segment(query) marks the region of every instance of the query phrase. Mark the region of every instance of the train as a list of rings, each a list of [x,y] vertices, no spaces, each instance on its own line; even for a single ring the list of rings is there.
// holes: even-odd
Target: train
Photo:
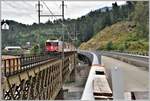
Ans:
[[[46,40],[45,45],[45,50],[47,53],[52,52],[62,52],[63,50],[62,51],[63,45],[63,41],[59,40]],[[70,43],[64,42],[64,49],[65,53],[67,51],[74,51],[75,49],[75,47]]]

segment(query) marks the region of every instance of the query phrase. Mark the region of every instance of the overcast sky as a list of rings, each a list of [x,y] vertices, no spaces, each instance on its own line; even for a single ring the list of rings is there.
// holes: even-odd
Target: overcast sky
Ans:
[[[38,17],[36,3],[37,5],[37,1],[6,1],[2,1],[1,5],[2,7],[1,12],[2,17],[0,18],[5,19],[14,20],[18,22],[20,22],[26,24],[31,24],[35,22],[36,24],[38,21]],[[81,1],[65,1],[65,6],[66,4],[65,11],[65,19],[68,18],[74,19],[82,16],[90,12],[91,11],[104,7],[111,7],[112,5],[115,1]],[[45,1],[45,2],[50,9],[54,14],[61,14],[61,1]],[[44,6],[40,8],[42,9],[42,12],[40,13],[45,14],[50,14],[48,10],[41,0],[41,4]],[[42,17],[41,20],[43,23],[47,21],[48,19],[52,20],[56,19],[54,18]],[[125,1],[117,1],[117,4],[120,5],[125,4]]]

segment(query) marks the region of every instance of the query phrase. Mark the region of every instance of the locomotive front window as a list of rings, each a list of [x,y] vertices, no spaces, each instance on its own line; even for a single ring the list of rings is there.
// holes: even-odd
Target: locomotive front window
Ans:
[[[50,42],[46,42],[46,46],[50,46],[52,44]]]
[[[56,43],[54,43],[55,46],[59,46],[58,45],[57,41]]]

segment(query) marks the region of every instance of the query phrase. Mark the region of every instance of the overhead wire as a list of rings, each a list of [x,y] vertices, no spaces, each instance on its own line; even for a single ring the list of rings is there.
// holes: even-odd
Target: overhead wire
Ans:
[[[53,16],[54,14],[53,13],[49,8],[46,3],[42,0],[41,0],[46,7]]]
[[[53,13],[49,8],[46,3],[42,0],[41,0],[46,7],[50,13],[50,14],[55,15]],[[49,19],[50,21],[50,17],[49,15]],[[55,17],[55,16],[54,15],[54,17]],[[53,17],[52,16],[52,18],[53,18]]]
[[[49,11],[50,14],[53,15],[53,18],[54,16],[56,20],[57,18],[47,5],[44,1],[45,0],[41,0],[46,7]],[[57,21],[60,22],[60,23],[60,25],[61,23],[63,27],[64,26],[63,22],[59,20]],[[59,39],[63,37],[61,35]]]
[[[43,0],[41,0],[48,10],[49,10],[50,14],[54,15],[54,14],[47,5]],[[59,21],[63,26],[65,26],[66,29],[69,37],[72,41],[72,38],[70,34],[69,36],[69,31],[67,27],[68,26],[63,25],[65,24]],[[54,17],[57,19],[55,15]]]

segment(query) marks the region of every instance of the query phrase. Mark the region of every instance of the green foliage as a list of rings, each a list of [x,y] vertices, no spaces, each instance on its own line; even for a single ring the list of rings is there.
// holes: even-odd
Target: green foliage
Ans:
[[[135,21],[136,25],[137,25],[136,30],[137,28],[137,33],[139,34],[136,34],[140,37],[147,37],[148,39],[149,31],[149,22],[148,24],[149,20],[149,5],[148,1],[141,1],[139,2],[138,2],[135,4],[135,8],[134,12],[131,12],[133,13],[129,16],[132,17],[132,20]]]
[[[106,46],[106,49],[109,50],[113,50],[113,45],[112,41],[109,41]]]
[[[123,43],[118,45],[117,44],[117,49],[115,50],[119,50],[122,51],[126,50],[125,44]]]
[[[128,22],[122,21],[124,22],[119,22],[109,27],[107,27],[103,30],[101,31],[91,39],[87,42],[83,44],[81,44],[80,49],[88,49],[97,50],[95,49],[102,50],[114,50],[125,51],[142,52],[148,52],[149,48],[148,50],[148,40],[145,38],[137,36],[136,28],[134,26],[131,31],[130,29],[129,31],[129,24],[130,26],[134,25],[133,22]]]
[[[120,16],[120,11],[119,13],[120,8],[117,4],[116,2],[111,5],[113,5],[113,9],[112,13],[113,17],[113,22],[115,23],[119,20]]]
[[[117,5],[117,3],[114,3],[111,11],[103,13],[103,17],[102,15],[101,18],[103,20],[97,20],[97,21],[94,25],[94,30],[97,35],[96,35],[86,43],[82,44],[81,44],[80,48],[83,49],[89,49],[112,50],[128,51],[141,52],[148,52],[149,48],[147,47],[149,46],[148,43],[149,23],[148,25],[149,6],[148,1],[127,1],[127,4],[120,6]],[[106,21],[105,23],[106,18],[108,19],[109,17],[106,17],[110,15],[110,17],[109,21],[107,22],[112,22],[107,25]],[[99,33],[97,34],[96,32],[98,31]]]
[[[35,44],[32,48],[31,50],[31,54],[38,55],[36,54],[40,54],[40,49],[39,45]]]

